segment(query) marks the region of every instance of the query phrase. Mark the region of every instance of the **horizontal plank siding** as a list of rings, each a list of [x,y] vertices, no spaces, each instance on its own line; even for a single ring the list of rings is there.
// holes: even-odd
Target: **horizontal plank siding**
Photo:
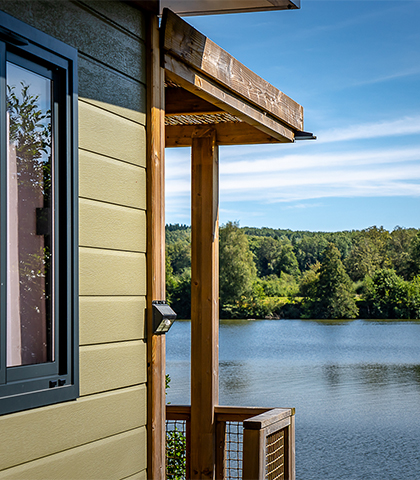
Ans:
[[[78,400],[8,415],[1,418],[0,441],[1,445],[0,454],[0,470],[56,453],[143,426],[146,422],[146,387],[142,385],[134,387],[83,397]]]
[[[79,101],[79,147],[84,150],[100,154],[140,166],[145,166],[145,129],[136,123],[82,101]]]
[[[145,99],[145,85],[121,74],[111,68],[105,66],[89,57],[79,54],[79,98],[84,101],[141,124],[145,125],[146,110]]]
[[[84,5],[88,6],[93,11],[97,12],[119,27],[144,40],[146,33],[146,25],[145,18],[142,16],[133,14],[133,9],[124,3],[116,0],[83,0]]]
[[[113,20],[87,8],[82,2],[47,0],[40,1],[28,0],[1,0],[0,8],[4,11],[66,43],[78,49],[78,51],[91,57],[127,76],[145,84],[146,80],[145,63],[145,47],[144,40],[122,28]],[[132,15],[140,21],[141,15],[131,8]]]
[[[144,168],[125,163],[90,152],[80,151],[79,158],[79,195],[82,197],[135,208],[146,209],[146,172]]]
[[[15,467],[0,472],[0,480],[54,480],[58,479],[65,480],[79,480],[88,478],[100,480],[108,480],[130,476],[139,475],[138,471],[146,469],[146,430],[144,426],[129,431],[52,455]]]
[[[104,248],[130,251],[135,252],[146,252],[146,215],[144,211],[139,211],[135,209],[123,207],[85,199],[81,199],[79,205],[80,225],[79,230],[80,246]]]
[[[78,49],[79,233],[80,255],[79,260],[80,396],[77,400],[8,415],[0,416],[0,479],[146,479],[147,457],[147,356],[145,339],[146,275],[146,74],[145,54],[146,16],[126,2],[114,0],[65,0],[0,0],[0,9],[26,23]]]
[[[119,296],[123,295],[134,296],[138,295],[143,296],[146,294],[146,261],[145,254],[128,252],[119,252],[107,250],[88,248],[81,248],[79,258],[80,270],[79,291],[81,295],[106,296],[110,296],[114,295]]]
[[[96,393],[106,390],[121,388],[146,382],[147,378],[146,351],[146,345],[142,340],[136,341],[88,346],[84,346],[80,348],[80,395],[86,395]]]
[[[145,338],[145,310],[146,302],[145,297],[134,296],[132,297],[123,296],[125,297],[108,296],[110,297],[80,297],[79,308],[79,336],[81,345],[88,345],[141,339]]]
[[[137,473],[131,476],[127,477],[126,477],[122,480],[145,480],[147,479],[147,475],[146,471],[143,470],[143,471]]]

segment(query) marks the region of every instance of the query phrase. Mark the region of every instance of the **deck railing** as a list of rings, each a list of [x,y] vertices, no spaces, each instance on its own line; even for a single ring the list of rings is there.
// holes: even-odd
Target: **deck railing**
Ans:
[[[294,409],[277,408],[272,409],[253,407],[237,407],[217,406],[215,410],[217,447],[216,458],[216,478],[226,480],[264,480],[295,480],[294,443]],[[190,428],[191,406],[166,405],[167,423],[167,476],[168,480],[190,479]]]

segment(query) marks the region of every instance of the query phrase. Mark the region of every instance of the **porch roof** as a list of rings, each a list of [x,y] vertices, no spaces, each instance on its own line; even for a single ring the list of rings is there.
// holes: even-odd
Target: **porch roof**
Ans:
[[[170,10],[164,9],[161,27],[161,47],[163,52],[162,59],[165,70],[165,131],[167,147],[190,146],[192,137],[198,128],[211,128],[216,131],[218,145],[229,145],[275,143],[290,143],[303,134],[303,107],[249,69]]]

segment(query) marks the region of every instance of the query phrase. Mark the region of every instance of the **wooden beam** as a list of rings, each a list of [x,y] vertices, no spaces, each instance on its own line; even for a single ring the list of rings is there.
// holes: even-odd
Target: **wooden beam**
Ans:
[[[261,144],[282,143],[282,142],[246,123],[228,123],[212,124],[211,127],[216,131],[217,145],[234,145]],[[181,147],[190,147],[192,144],[192,138],[195,133],[201,129],[207,130],[210,126],[202,125],[165,125],[166,148]]]
[[[166,77],[171,80],[180,85],[185,89],[229,113],[237,117],[282,142],[294,142],[294,131],[262,110],[240,98],[230,90],[223,87],[170,55],[166,54],[164,58]]]
[[[215,479],[216,431],[214,406],[218,404],[218,301],[219,291],[218,244],[219,225],[218,210],[218,150],[215,131],[207,128],[196,133],[192,141],[192,207],[191,224],[192,228],[191,289],[191,479]]]
[[[147,347],[148,369],[148,446],[147,450],[148,460],[148,468],[147,477],[156,480],[162,480],[166,479],[165,450],[166,445],[165,432],[166,423],[165,418],[165,335],[153,335],[153,325],[152,300],[165,300],[165,214],[164,173],[164,72],[160,65],[159,32],[157,16],[150,14],[148,20],[147,57],[147,166],[146,170],[147,180]]]
[[[165,87],[165,114],[168,115],[193,114],[201,114],[222,113],[221,109],[182,88],[177,88]]]
[[[232,56],[171,11],[166,9],[163,14],[162,23],[164,38],[163,47],[165,51],[225,87],[232,92],[270,114],[274,117],[292,128],[300,131],[303,130],[303,107],[297,103],[242,64]]]

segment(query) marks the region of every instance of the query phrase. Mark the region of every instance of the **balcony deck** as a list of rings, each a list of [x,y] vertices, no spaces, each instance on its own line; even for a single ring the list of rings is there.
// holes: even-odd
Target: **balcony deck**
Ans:
[[[294,450],[295,446],[294,417],[294,408],[271,408],[224,406],[215,406],[216,430],[216,479],[230,480],[239,479],[253,480],[257,479],[276,480],[295,480]],[[167,469],[167,479],[191,478],[190,464],[191,406],[166,405],[167,441],[167,451],[166,455]]]

